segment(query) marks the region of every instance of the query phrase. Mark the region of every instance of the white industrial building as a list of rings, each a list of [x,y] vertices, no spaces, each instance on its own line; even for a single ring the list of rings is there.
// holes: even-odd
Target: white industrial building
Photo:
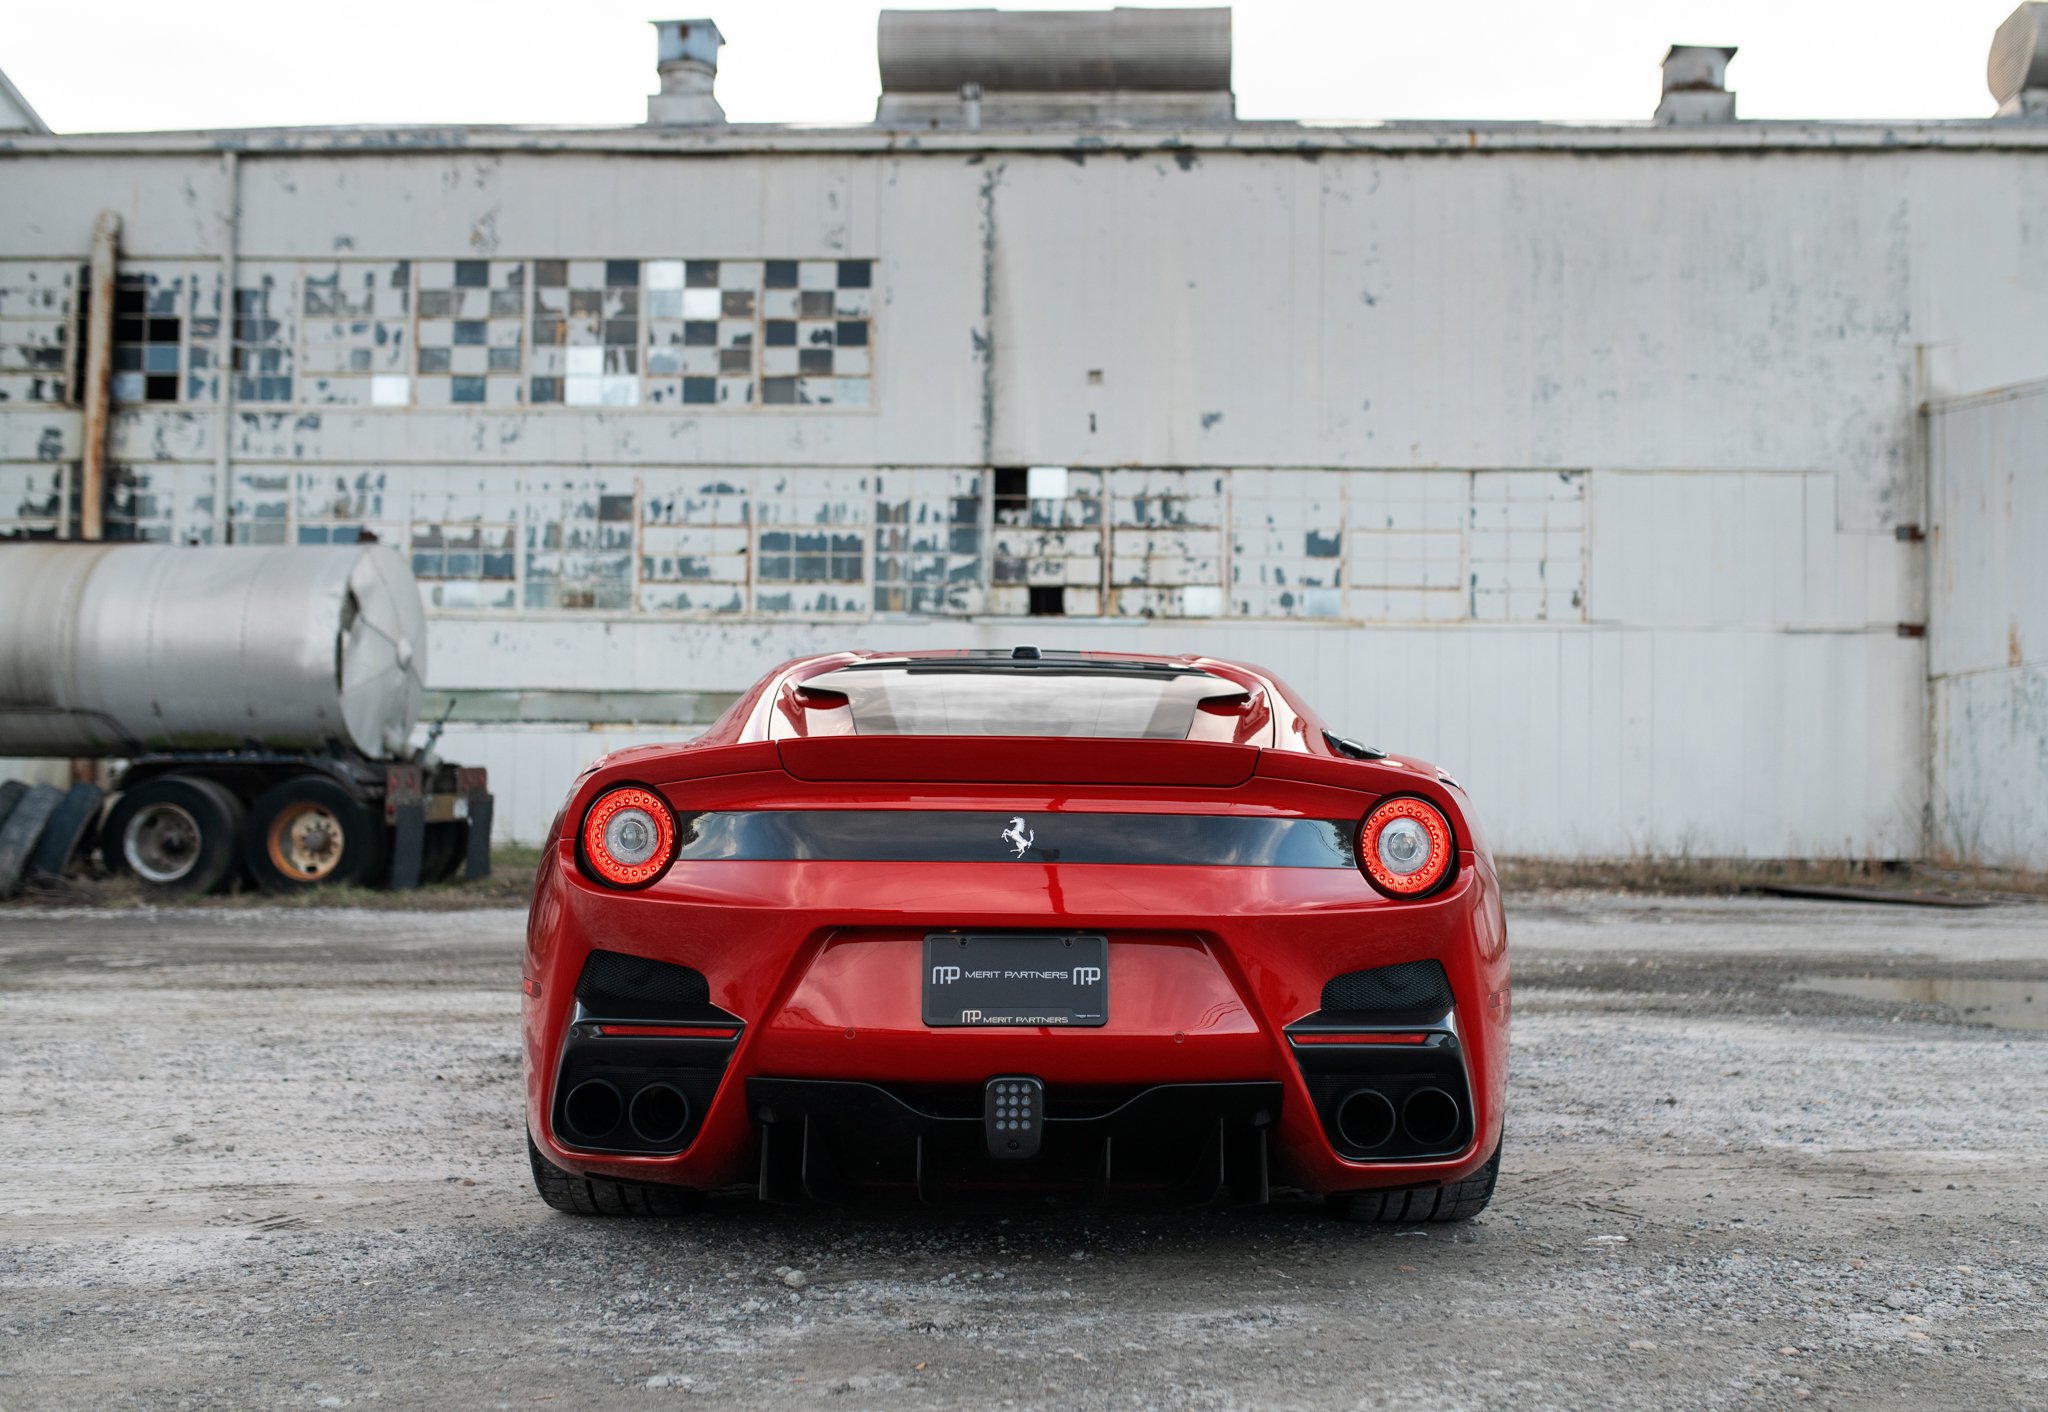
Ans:
[[[1235,122],[1227,11],[885,14],[877,122],[837,129],[725,124],[712,88],[719,36],[708,20],[660,25],[661,90],[638,128],[358,128],[53,136],[0,85],[0,532],[73,535],[92,438],[81,395],[84,270],[103,211],[118,217],[112,415],[104,429],[107,534],[182,542],[325,543],[369,533],[408,550],[430,604],[429,684],[454,710],[443,753],[491,769],[502,837],[536,838],[582,763],[613,745],[691,734],[770,664],[814,649],[1015,643],[1241,656],[1293,680],[1347,733],[1436,760],[1472,788],[1501,851],[1545,855],[1964,856],[2048,864],[2048,121],[2048,5],[2024,5],[2000,33],[1981,121],[1822,123],[1739,120],[1722,49],[1674,49],[1655,119],[1607,126]]]

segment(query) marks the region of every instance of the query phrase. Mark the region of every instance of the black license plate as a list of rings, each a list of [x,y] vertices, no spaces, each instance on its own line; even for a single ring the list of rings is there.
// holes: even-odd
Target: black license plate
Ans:
[[[1107,938],[1101,935],[997,935],[952,933],[927,935],[924,948],[923,1019],[931,1027],[1097,1027],[1107,1024]]]

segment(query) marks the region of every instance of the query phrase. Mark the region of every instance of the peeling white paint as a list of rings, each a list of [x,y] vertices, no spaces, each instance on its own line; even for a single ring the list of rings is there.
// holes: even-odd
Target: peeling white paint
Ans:
[[[1918,548],[1894,533],[1926,517],[1913,368],[1938,343],[1949,387],[1988,387],[2041,376],[2048,277],[2032,218],[2048,195],[2039,141],[2016,128],[1768,129],[1688,134],[1520,130],[1197,135],[1179,159],[1132,135],[885,139],[872,134],[460,134],[448,137],[273,135],[240,155],[233,415],[217,419],[221,255],[216,152],[194,139],[32,139],[0,152],[0,534],[51,534],[63,524],[79,419],[32,361],[73,335],[76,270],[94,214],[119,192],[128,270],[183,292],[179,401],[125,406],[112,425],[114,529],[163,541],[328,542],[370,532],[410,553],[433,609],[435,687],[733,692],[778,658],[831,647],[1014,643],[1241,653],[1295,679],[1347,731],[1440,760],[1477,792],[1501,848],[1547,853],[1915,854],[1923,845],[1929,788],[1926,643],[1897,631],[1927,618]],[[448,751],[498,770],[505,832],[532,838],[576,760],[639,726],[451,730]],[[1982,739],[1988,703],[1951,731],[1970,669],[1936,669],[1936,740]],[[2021,811],[2008,832],[2039,842],[2041,819]]]

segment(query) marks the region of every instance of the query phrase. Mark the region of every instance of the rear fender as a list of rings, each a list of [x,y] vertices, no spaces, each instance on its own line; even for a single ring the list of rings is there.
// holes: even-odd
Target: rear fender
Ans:
[[[1458,842],[1463,866],[1486,849],[1461,803],[1462,794],[1441,782],[1435,770],[1423,763],[1391,758],[1380,760],[1354,760],[1268,750],[1260,755],[1257,772],[1261,778],[1333,786],[1356,792],[1362,797],[1361,816],[1380,798],[1390,795],[1410,795],[1426,799],[1446,816]]]
[[[654,786],[667,794],[670,787],[696,780],[764,770],[780,771],[775,746],[762,742],[722,746],[648,745],[615,752],[598,759],[575,780],[550,831],[549,844],[559,843],[573,836],[577,823],[597,796],[615,786],[628,783]]]

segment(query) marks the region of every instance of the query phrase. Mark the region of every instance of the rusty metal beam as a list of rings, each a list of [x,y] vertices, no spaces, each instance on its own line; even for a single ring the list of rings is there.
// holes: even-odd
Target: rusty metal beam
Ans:
[[[102,212],[95,222],[91,243],[85,373],[82,391],[83,419],[78,537],[91,542],[103,539],[108,436],[111,396],[113,326],[120,217],[110,210]]]
[[[215,432],[215,544],[231,543],[233,479],[232,446],[236,384],[234,360],[235,327],[238,314],[236,290],[239,234],[240,154],[232,150],[221,153],[220,264],[220,314],[214,351],[215,371],[218,380]]]

